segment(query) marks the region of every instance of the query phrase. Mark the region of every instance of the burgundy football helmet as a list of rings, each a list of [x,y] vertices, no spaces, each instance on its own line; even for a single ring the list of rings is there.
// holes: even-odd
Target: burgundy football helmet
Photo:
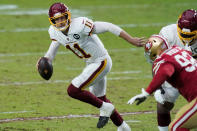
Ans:
[[[197,11],[192,9],[187,9],[189,10],[185,10],[179,17],[177,24],[178,33],[179,37],[183,42],[185,44],[192,45],[194,40],[196,40],[197,38]]]
[[[68,8],[65,4],[61,3],[54,3],[49,9],[49,14],[48,12],[49,18],[49,20],[52,25],[57,29],[62,31],[66,30],[69,26],[71,21],[71,14]]]

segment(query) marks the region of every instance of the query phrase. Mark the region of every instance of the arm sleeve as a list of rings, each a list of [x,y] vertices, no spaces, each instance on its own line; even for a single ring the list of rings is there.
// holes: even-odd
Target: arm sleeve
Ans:
[[[89,35],[89,37],[92,33],[94,25],[94,22],[92,20],[85,17],[83,17],[83,22],[82,22],[84,25],[83,32],[85,35]]]
[[[93,33],[96,34],[107,32],[110,32],[118,36],[119,36],[121,31],[122,31],[122,29],[116,25],[112,24],[113,23],[103,22],[99,22],[98,21],[94,22],[94,24]]]
[[[147,88],[146,91],[150,94],[152,94],[156,89],[160,88],[163,83],[169,78],[172,76],[175,71],[174,65],[173,65],[170,63],[165,63],[161,65],[160,66],[157,72],[154,76],[151,82]]]
[[[58,49],[60,45],[61,44],[56,41],[52,41],[50,46],[47,52],[44,57],[45,57],[49,58],[52,62],[55,57]]]

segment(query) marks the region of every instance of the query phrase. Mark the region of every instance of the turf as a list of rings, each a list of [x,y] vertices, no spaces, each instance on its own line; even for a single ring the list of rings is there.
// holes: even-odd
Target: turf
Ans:
[[[18,8],[12,9],[0,9],[1,22],[0,27],[0,37],[1,41],[0,46],[0,120],[4,119],[25,118],[36,118],[52,116],[57,116],[91,114],[98,115],[99,110],[91,106],[68,97],[66,89],[70,81],[81,72],[85,64],[74,55],[63,47],[60,48],[53,64],[54,68],[54,73],[51,79],[48,83],[41,78],[36,70],[35,66],[38,58],[44,55],[49,46],[50,41],[47,29],[49,25],[47,13],[34,15],[28,14],[9,15],[9,13],[24,12],[39,10],[47,11],[50,5],[58,1],[52,0],[45,1],[43,0],[1,0],[0,5],[17,5]],[[128,112],[153,111],[153,113],[147,114],[135,114],[123,116],[134,131],[157,131],[156,112],[156,102],[152,96],[144,103],[139,106],[126,104],[129,99],[140,92],[142,88],[146,88],[151,79],[151,66],[146,62],[142,48],[137,48],[127,43],[123,40],[109,33],[99,35],[113,60],[113,66],[111,71],[108,75],[108,81],[107,96],[121,113]],[[157,34],[162,27],[171,23],[176,23],[179,14],[186,9],[191,8],[197,9],[196,7],[197,3],[196,0],[184,1],[186,0],[137,0],[125,0],[121,1],[117,0],[85,0],[81,1],[77,0],[60,0],[70,7],[73,16],[77,16],[84,13],[84,15],[96,21],[106,21],[111,22],[120,26],[130,34],[137,37],[148,37],[152,34]],[[16,131],[20,130],[25,131],[89,131],[97,130],[96,125],[98,118],[94,118],[90,117],[86,118],[69,118],[46,120],[29,120],[0,123],[0,130],[7,131]],[[180,96],[173,110],[172,118],[179,108],[187,102]],[[100,131],[113,131],[118,129],[110,122]],[[21,113],[18,111],[29,111]],[[130,72],[137,71],[134,73]]]

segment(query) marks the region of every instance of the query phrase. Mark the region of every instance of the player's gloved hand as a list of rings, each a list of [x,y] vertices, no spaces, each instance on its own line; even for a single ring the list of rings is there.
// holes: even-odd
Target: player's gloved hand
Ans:
[[[133,97],[129,100],[127,104],[132,104],[136,101],[137,101],[136,105],[138,105],[145,101],[147,97],[148,95],[149,97],[149,93],[147,93],[142,87],[142,93]]]

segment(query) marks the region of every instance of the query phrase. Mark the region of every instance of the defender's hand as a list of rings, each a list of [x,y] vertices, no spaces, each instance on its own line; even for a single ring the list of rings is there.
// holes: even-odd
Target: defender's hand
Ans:
[[[136,105],[138,105],[145,101],[148,95],[149,95],[142,87],[142,93],[133,97],[129,100],[127,104],[132,104],[136,101],[137,101]]]

